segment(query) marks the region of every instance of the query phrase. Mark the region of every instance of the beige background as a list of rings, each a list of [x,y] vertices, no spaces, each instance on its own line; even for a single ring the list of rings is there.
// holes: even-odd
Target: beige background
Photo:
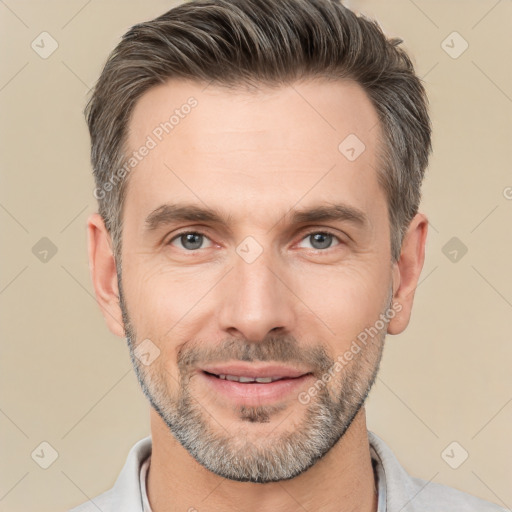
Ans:
[[[129,26],[160,14],[177,3],[172,1],[70,0],[0,0],[1,67],[0,76],[2,186],[0,190],[0,221],[3,234],[0,274],[2,349],[0,380],[0,429],[1,433],[0,512],[61,511],[99,494],[113,484],[133,443],[149,433],[148,407],[133,374],[124,341],[109,334],[94,299],[86,256],[85,220],[95,208],[89,162],[88,135],[82,113],[86,95],[109,52]],[[427,0],[351,0],[352,7],[378,19],[388,34],[401,36],[414,57],[419,74],[424,77],[431,100],[435,151],[424,187],[423,209],[431,220],[426,261],[410,327],[403,335],[388,338],[382,369],[368,403],[368,426],[390,445],[401,462],[414,475],[453,486],[507,507],[512,507],[512,445],[509,438],[512,424],[511,334],[512,320],[512,177],[511,166],[512,126],[511,41],[512,3],[508,0],[437,1]],[[30,47],[42,31],[48,31],[60,46],[45,60]],[[30,456],[46,440],[58,453],[58,459],[45,471]],[[470,456],[458,469],[451,469],[440,454],[454,440],[460,444],[451,457],[457,461],[464,448]],[[42,261],[44,245],[33,247],[45,236],[58,248]],[[445,53],[459,53],[464,43],[454,30],[470,45],[457,59]],[[443,248],[453,236],[457,245]],[[456,249],[459,261],[450,261]],[[463,243],[468,253],[460,257]]]

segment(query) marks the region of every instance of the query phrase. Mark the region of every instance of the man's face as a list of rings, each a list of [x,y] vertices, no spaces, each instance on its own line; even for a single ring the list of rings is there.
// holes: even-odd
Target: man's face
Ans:
[[[138,378],[151,403],[179,441],[203,466],[226,478],[264,482],[292,478],[309,468],[340,439],[361,407],[376,375],[386,330],[379,318],[391,309],[392,279],[390,236],[386,197],[377,180],[378,117],[364,91],[355,83],[318,81],[249,93],[175,80],[149,90],[138,102],[130,122],[129,143],[130,153],[145,145],[153,146],[130,173],[123,216],[122,277],[122,303],[125,328]],[[178,109],[178,120],[167,134],[160,126]],[[258,378],[262,382],[235,382],[241,377]],[[365,344],[358,335],[373,327]],[[190,96],[195,99],[194,108],[183,108]],[[358,348],[350,359],[344,356],[355,344]],[[316,215],[325,207],[336,216]],[[198,210],[216,212],[216,217],[204,215]]]

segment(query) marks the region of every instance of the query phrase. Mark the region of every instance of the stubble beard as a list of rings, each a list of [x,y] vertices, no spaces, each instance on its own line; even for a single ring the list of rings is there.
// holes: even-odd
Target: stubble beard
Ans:
[[[318,386],[317,392],[307,404],[286,402],[274,405],[233,407],[236,429],[229,432],[210,412],[211,404],[199,402],[193,395],[193,377],[196,363],[233,360],[297,363],[304,367],[315,368],[314,375],[320,380],[336,362],[328,356],[323,346],[299,348],[295,339],[288,336],[270,336],[257,343],[231,339],[214,348],[205,348],[205,344],[185,343],[178,353],[179,386],[177,390],[168,389],[176,383],[158,360],[147,367],[137,358],[135,352],[137,336],[129,317],[119,281],[120,303],[130,355],[139,383],[146,397],[174,436],[199,464],[219,476],[241,482],[267,483],[291,479],[306,471],[327,453],[343,436],[362,407],[378,374],[386,332],[382,331],[338,372],[333,372],[329,383]],[[280,431],[279,427],[293,411],[292,407],[296,409],[297,421],[293,423],[293,430]],[[287,408],[291,411],[280,420],[272,420]],[[263,423],[269,424],[269,428],[261,429]]]

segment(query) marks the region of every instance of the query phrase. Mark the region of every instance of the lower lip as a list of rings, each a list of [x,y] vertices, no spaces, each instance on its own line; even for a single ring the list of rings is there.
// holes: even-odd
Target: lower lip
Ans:
[[[216,392],[221,394],[241,405],[261,405],[264,403],[274,402],[288,398],[294,392],[296,397],[301,388],[313,378],[313,374],[308,374],[295,378],[283,379],[268,383],[242,383],[235,381],[231,381],[219,378],[207,373],[200,371],[199,376],[206,381],[209,386]]]

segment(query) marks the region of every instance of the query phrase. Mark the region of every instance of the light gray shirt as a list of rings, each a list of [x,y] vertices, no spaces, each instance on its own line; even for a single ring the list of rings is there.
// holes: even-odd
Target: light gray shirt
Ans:
[[[400,464],[389,447],[374,432],[368,431],[371,456],[378,488],[378,512],[507,512],[506,509],[450,487],[416,478],[410,476]],[[73,509],[69,512],[138,512],[151,512],[146,490],[146,476],[151,458],[152,442],[150,436],[137,442],[130,451],[125,464],[113,488],[101,494],[95,498]]]

